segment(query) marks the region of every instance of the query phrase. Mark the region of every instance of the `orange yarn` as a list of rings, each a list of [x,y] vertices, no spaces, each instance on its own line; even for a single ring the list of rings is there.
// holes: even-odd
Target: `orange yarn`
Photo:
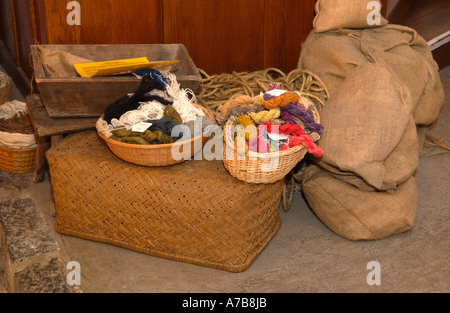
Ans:
[[[264,101],[263,104],[264,107],[269,110],[272,109],[279,107],[284,107],[289,105],[290,104],[294,104],[298,103],[300,99],[298,95],[292,92],[288,91],[281,95],[267,101]]]

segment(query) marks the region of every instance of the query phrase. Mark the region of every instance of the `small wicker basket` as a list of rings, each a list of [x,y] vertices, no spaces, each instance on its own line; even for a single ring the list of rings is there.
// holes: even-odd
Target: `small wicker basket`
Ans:
[[[34,168],[35,164],[35,159],[37,148],[25,149],[11,149],[6,147],[0,146],[0,169],[1,169],[7,172],[20,174],[32,172]]]
[[[223,155],[223,162],[225,167],[233,177],[246,182],[260,184],[260,183],[267,184],[273,183],[283,179],[304,157],[308,151],[306,147],[302,145],[297,146],[287,150],[269,153],[258,153],[250,151],[246,151],[245,155],[239,156],[238,151],[231,133],[227,133],[228,126],[233,126],[233,121],[228,119],[223,130],[223,140],[224,144]],[[306,97],[302,97],[302,102],[306,109],[310,111],[315,121],[320,124],[320,116],[316,107],[312,101]],[[317,133],[310,134],[314,141],[318,141],[320,137]]]
[[[231,126],[234,122],[228,121],[224,128],[224,138],[223,161],[225,167],[232,176],[242,181],[249,183],[264,184],[268,184],[276,182],[284,178],[304,157],[308,151],[306,147],[300,145],[284,151],[268,153],[259,153],[248,151],[242,156],[238,155],[238,147],[236,147],[234,141],[231,137],[232,134],[227,133],[227,126]],[[311,135],[314,140],[318,140],[319,136],[315,133]]]
[[[5,146],[0,144],[0,169],[7,172],[20,174],[32,172],[35,166],[35,160],[37,148],[28,146],[23,148],[11,147]],[[0,105],[6,105],[6,102],[9,102],[11,98],[11,91],[12,79],[8,76],[0,72]],[[34,139],[34,134],[27,135],[5,132],[0,132],[0,136],[5,136],[9,138],[12,136],[29,136]],[[1,84],[6,81],[6,86]]]
[[[173,158],[172,153],[172,149],[178,150],[180,154],[184,155],[183,150],[186,146],[186,141],[170,144],[154,145],[146,146],[135,144],[130,144],[121,142],[107,138],[102,132],[98,131],[99,136],[106,142],[112,153],[121,159],[130,163],[143,166],[167,166],[177,164],[186,161],[183,157],[179,160]],[[209,139],[209,138],[200,135],[190,139],[190,144],[191,158],[198,153]],[[214,123],[215,119],[214,116],[209,110],[202,106],[195,104],[193,105],[198,108],[202,109],[207,117],[209,117]]]

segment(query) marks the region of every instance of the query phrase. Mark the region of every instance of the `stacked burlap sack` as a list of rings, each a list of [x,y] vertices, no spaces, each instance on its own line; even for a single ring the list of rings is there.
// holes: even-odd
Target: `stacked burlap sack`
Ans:
[[[316,17],[313,30],[303,45],[298,67],[316,73],[329,89],[330,97],[321,112],[321,123],[326,128],[318,144],[326,151],[321,159],[313,159],[314,164],[307,169],[304,175],[302,185],[305,197],[314,212],[325,225],[338,234],[350,240],[361,240],[380,239],[409,230],[413,227],[416,215],[418,194],[414,176],[419,160],[419,153],[424,140],[422,131],[437,120],[444,98],[444,94],[438,72],[438,67],[425,41],[413,29],[397,25],[389,25],[383,18],[378,25],[367,25],[367,6],[370,1],[362,0],[345,1],[331,0],[318,0],[316,7]]]

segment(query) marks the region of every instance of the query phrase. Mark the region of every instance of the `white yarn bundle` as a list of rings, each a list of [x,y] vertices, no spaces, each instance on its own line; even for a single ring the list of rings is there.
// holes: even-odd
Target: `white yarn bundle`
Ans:
[[[138,109],[127,112],[120,117],[119,121],[121,125],[132,126],[147,120],[151,120],[162,119],[165,107],[160,103],[156,101],[151,102],[146,102],[142,103]]]
[[[177,81],[175,74],[168,72],[163,73],[166,78],[170,83],[166,90],[167,94],[173,99],[173,108],[179,113],[183,120],[183,124],[192,121],[197,117],[205,116],[205,113],[201,109],[194,107],[193,103],[195,100],[195,95],[193,91],[189,89],[182,89]]]
[[[203,110],[197,108],[192,104],[195,100],[195,95],[193,91],[189,89],[182,89],[176,78],[175,74],[166,71],[161,73],[168,82],[169,82],[165,91],[158,90],[154,90],[149,93],[149,95],[155,95],[173,102],[173,107],[180,115],[184,123],[194,121],[196,117],[206,116]],[[149,120],[158,120],[163,118],[165,106],[157,101],[153,101],[149,102],[142,102],[138,109],[127,112],[120,117],[119,120],[115,119],[111,120],[111,124],[97,122],[97,129],[103,133],[107,138],[111,137],[111,131],[118,126],[124,126],[128,129],[130,129],[137,124]]]

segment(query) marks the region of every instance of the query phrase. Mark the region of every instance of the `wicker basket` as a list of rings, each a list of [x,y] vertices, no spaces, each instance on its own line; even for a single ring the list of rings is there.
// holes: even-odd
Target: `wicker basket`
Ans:
[[[6,74],[2,72],[0,72],[0,105],[11,100],[12,92],[12,79]]]
[[[0,146],[0,169],[12,173],[17,173],[19,174],[32,172],[34,168],[35,164],[35,159],[37,148],[27,149],[11,149],[6,147]]]
[[[25,173],[32,172],[35,166],[35,158],[37,149],[35,144],[31,146],[29,143],[35,140],[34,134],[23,134],[0,131],[0,143],[2,138],[6,138],[11,142],[15,140],[19,137],[19,142],[22,142],[23,138],[26,137],[28,142],[27,145],[9,145],[4,143],[0,145],[0,169],[12,173],[16,173],[20,174]],[[14,107],[24,109],[26,104],[18,101],[11,101],[11,103],[7,103],[9,100],[0,105],[1,106],[12,104]],[[4,118],[3,114],[1,117]]]
[[[246,182],[258,184],[261,183],[272,183],[281,180],[303,159],[307,152],[307,148],[302,145],[283,151],[262,154],[249,151],[243,157],[239,157],[231,134],[227,134],[227,127],[232,125],[234,121],[228,120],[224,127],[223,134],[224,147],[223,152],[223,162],[225,167],[233,177]],[[320,124],[320,115],[318,110],[313,101],[306,97],[302,96],[301,101],[306,109],[310,111],[315,121]],[[312,132],[311,136],[315,142],[321,138],[318,134]]]
[[[175,149],[183,155],[183,149],[186,145],[186,142],[177,142],[173,144],[168,144],[145,146],[141,145],[124,143],[114,140],[106,138],[103,133],[99,131],[98,134],[107,144],[113,154],[125,161],[138,165],[147,166],[168,166],[184,162],[186,159],[176,160],[172,157],[172,149]],[[198,153],[209,139],[209,138],[200,135],[190,140],[190,145],[191,157]],[[207,117],[208,117],[214,122],[215,120],[214,115],[207,109],[205,107],[194,104],[198,108],[202,109]]]
[[[224,138],[223,161],[225,167],[233,177],[248,183],[261,184],[270,184],[282,180],[304,157],[308,151],[306,147],[300,145],[287,150],[269,153],[258,153],[250,151],[246,152],[245,156],[239,156],[233,140],[227,132],[227,126],[232,126],[233,122],[229,121],[225,124],[224,131]],[[316,134],[312,134],[313,139],[318,140],[319,136]]]
[[[47,151],[57,218],[55,226],[59,233],[111,244],[155,256],[232,272],[240,272],[246,270],[265,248],[281,227],[280,202],[283,189],[283,182],[266,185],[246,184],[230,176],[220,161],[190,161],[167,167],[144,167],[124,162],[110,153],[105,145],[99,144],[94,132],[72,134]]]

